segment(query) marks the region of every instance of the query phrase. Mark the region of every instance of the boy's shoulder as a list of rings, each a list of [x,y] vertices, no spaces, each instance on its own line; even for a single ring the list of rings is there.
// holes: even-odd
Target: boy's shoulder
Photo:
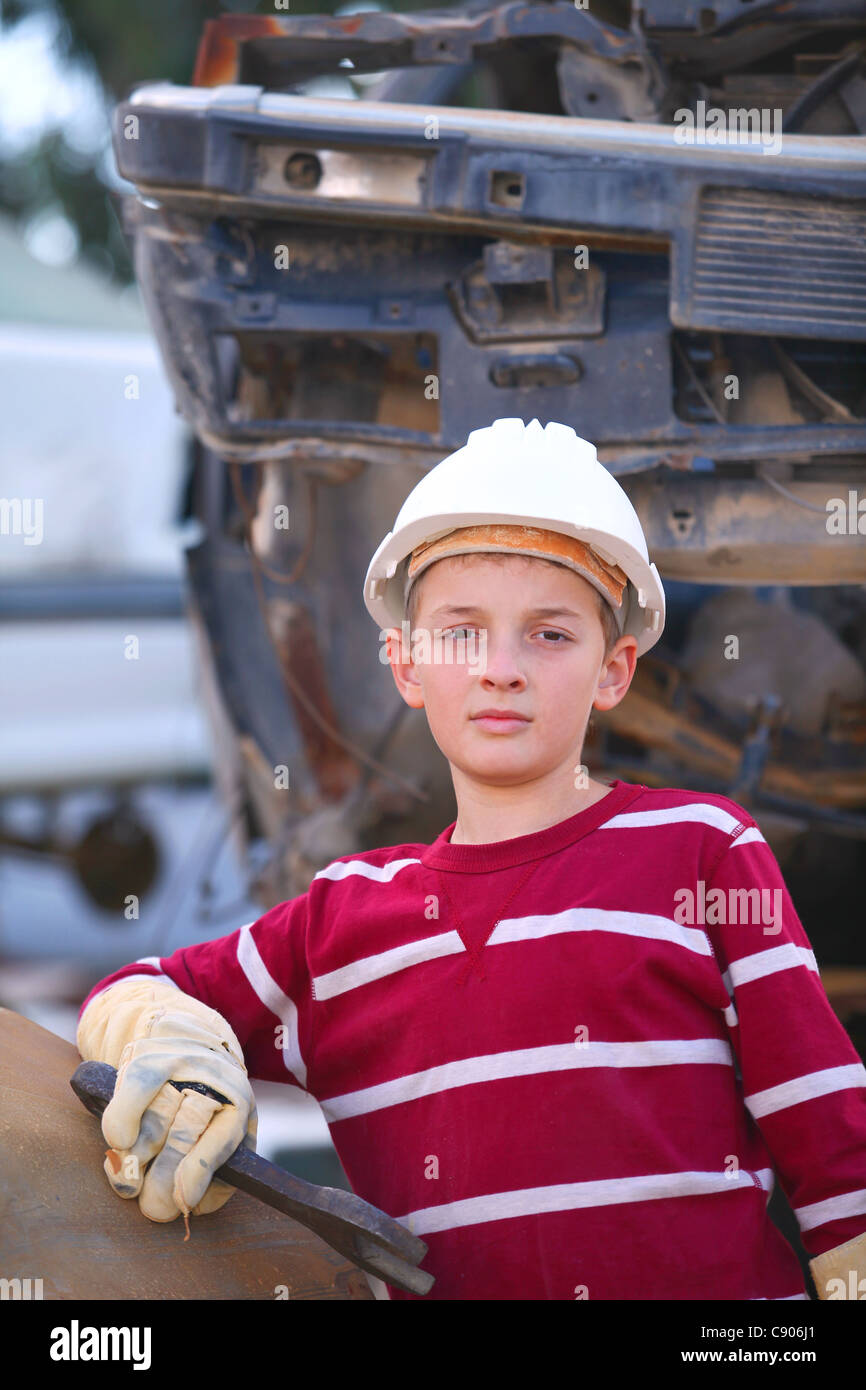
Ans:
[[[758,829],[756,822],[748,810],[731,798],[721,793],[684,788],[666,787],[652,787],[641,785],[641,795],[632,802],[629,811],[665,814],[669,810],[672,819],[699,820],[725,831],[733,838],[746,829]]]
[[[690,863],[697,867],[700,876],[707,876],[715,872],[731,848],[757,844],[766,846],[765,838],[749,811],[730,797],[718,792],[676,787],[650,787],[640,784],[639,794],[628,803],[620,814],[613,814],[605,827],[614,830],[623,829],[623,850],[636,851],[639,843],[630,838],[638,835],[641,852],[657,863],[660,845],[659,834],[665,839],[665,861],[672,871]]]

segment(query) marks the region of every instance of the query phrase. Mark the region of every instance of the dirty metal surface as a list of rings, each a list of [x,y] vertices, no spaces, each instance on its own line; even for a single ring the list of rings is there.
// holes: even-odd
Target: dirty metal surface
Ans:
[[[72,1092],[68,1081],[80,1059],[77,1048],[11,1010],[0,1008],[0,1275],[6,1278],[42,1278],[44,1299],[120,1300],[125,1299],[272,1300],[283,1287],[292,1301],[370,1299],[374,1297],[363,1274],[309,1231],[238,1191],[221,1211],[190,1220],[191,1239],[184,1243],[184,1222],[154,1223],[141,1216],[137,1202],[120,1199],[110,1190],[102,1166],[105,1144],[99,1127]]]
[[[517,2],[469,14],[464,11],[400,13],[361,12],[348,15],[258,16],[226,15],[204,24],[193,77],[194,85],[211,86],[219,83],[260,81],[267,85],[283,86],[334,70],[336,45],[360,72],[417,64],[459,64],[482,59],[503,43],[531,44],[534,40],[584,48],[613,63],[638,62],[645,56],[640,39],[600,20],[566,0],[538,5]]]
[[[685,764],[690,770],[729,787],[735,782],[743,755],[743,731],[722,720],[717,710],[689,691],[687,685],[678,681],[676,670],[651,652],[640,661],[628,693],[619,705],[596,718],[603,727]],[[759,779],[762,793],[794,803],[857,812],[866,802],[866,751],[861,726],[848,738],[840,738],[833,758],[831,740],[800,738],[780,728]],[[857,816],[861,837],[865,821]]]
[[[673,125],[355,100],[347,123],[345,103],[242,85],[200,89],[149,83],[114,113],[114,145],[120,171],[143,195],[124,202],[124,227],[135,243],[137,276],[180,408],[204,444],[225,459],[251,463],[324,454],[335,462],[436,461],[482,420],[525,412],[530,393],[539,417],[579,420],[607,466],[618,473],[655,467],[674,451],[723,461],[865,452],[866,430],[855,382],[837,400],[834,385],[862,369],[865,145],[860,137],[790,134],[774,159],[761,159],[749,145],[683,146]],[[708,332],[724,329],[733,373],[751,380],[745,339],[754,334],[780,383],[785,375],[797,412],[725,413],[713,397]],[[355,386],[326,409],[309,386],[330,374],[350,374]],[[782,372],[776,333],[813,341],[812,361],[788,340]],[[834,254],[813,274],[816,248],[829,233]],[[575,272],[575,249],[584,248],[592,263]],[[290,256],[291,275],[275,262],[275,246]],[[122,137],[134,117],[139,138]],[[717,408],[700,416],[704,396]]]

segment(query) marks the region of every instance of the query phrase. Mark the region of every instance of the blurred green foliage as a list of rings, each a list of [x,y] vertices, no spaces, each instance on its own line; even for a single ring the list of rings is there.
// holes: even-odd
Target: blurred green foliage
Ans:
[[[47,0],[0,0],[0,15],[5,33],[22,18],[45,11],[59,15],[63,25],[57,48],[62,62],[81,62],[97,73],[110,105],[125,98],[136,84],[161,79],[185,85],[191,81],[199,39],[205,22],[231,12],[287,15],[269,3],[221,3],[217,0]],[[117,197],[99,174],[100,151],[89,160],[67,144],[60,129],[46,134],[19,159],[0,155],[0,212],[22,223],[41,210],[58,204],[78,231],[82,257],[120,283],[128,283],[134,275],[118,218]],[[332,13],[340,7],[340,0],[291,0],[290,16]],[[424,0],[403,0],[398,6],[385,5],[400,11],[455,7],[446,0],[427,5]]]

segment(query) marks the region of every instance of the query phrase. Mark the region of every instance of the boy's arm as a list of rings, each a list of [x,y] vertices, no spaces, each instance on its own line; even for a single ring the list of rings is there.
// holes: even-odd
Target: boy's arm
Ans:
[[[808,937],[796,913],[775,856],[754,822],[743,812],[746,829],[726,846],[706,885],[707,932],[719,962],[731,1002],[726,1018],[742,1076],[745,1105],[760,1129],[800,1227],[819,1298],[850,1296],[834,1280],[866,1279],[866,1069],[827,998]]]
[[[179,1212],[200,1214],[220,1208],[235,1190],[212,1175],[242,1141],[254,1148],[256,1129],[255,1101],[246,1073],[306,1087],[312,1038],[311,993],[306,951],[309,893],[278,906],[227,937],[178,950],[171,957],[137,960],[101,980],[86,998],[80,1012],[77,1040],[83,1058],[109,1062],[118,1069],[115,1093],[102,1118],[103,1135],[111,1146],[104,1168],[114,1190],[124,1197],[138,1196],[142,1212],[153,1220],[173,1220]],[[225,1103],[191,1090],[178,1091],[169,1080],[203,1083],[225,1098]]]

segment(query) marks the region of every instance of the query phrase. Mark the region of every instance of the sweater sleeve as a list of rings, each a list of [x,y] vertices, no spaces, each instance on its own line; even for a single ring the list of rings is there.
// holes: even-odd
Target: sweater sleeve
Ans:
[[[83,1002],[79,1016],[95,996],[120,980],[138,977],[168,980],[182,991],[219,1012],[231,1026],[241,1045],[250,1078],[290,1083],[308,1091],[313,1045],[312,990],[307,950],[310,904],[310,892],[278,905],[227,936],[181,948],[166,957],[144,957],[100,979]]]
[[[776,858],[755,823],[744,814],[745,825],[723,851],[706,886],[706,929],[720,966],[730,1001],[725,1017],[742,1078],[744,1102],[767,1144],[782,1186],[799,1223],[803,1245],[812,1258],[866,1233],[866,1069],[826,996],[810,942],[794,908]]]

